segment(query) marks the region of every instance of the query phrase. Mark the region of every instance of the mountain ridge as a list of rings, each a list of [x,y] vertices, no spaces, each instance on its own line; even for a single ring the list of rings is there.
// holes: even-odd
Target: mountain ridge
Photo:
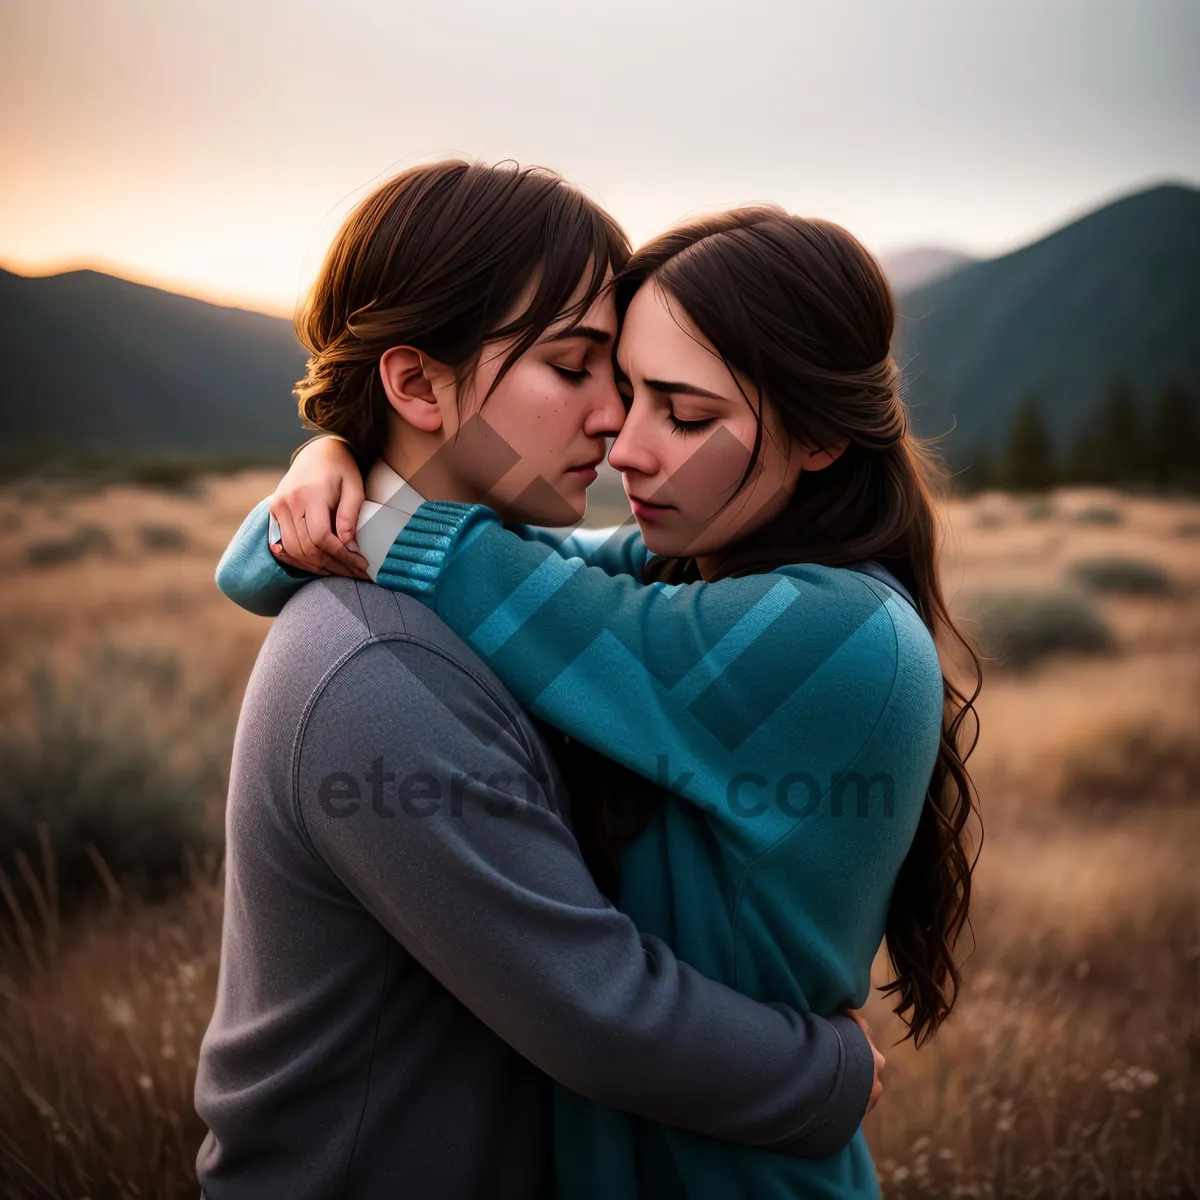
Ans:
[[[1060,446],[1079,432],[1114,373],[1125,375],[1143,397],[1175,378],[1191,383],[1200,373],[1200,243],[1200,190],[1185,185],[1165,184],[1121,198],[1007,255],[966,265],[945,278],[900,296],[896,345],[915,428],[924,435],[945,435],[948,456],[961,462],[973,446],[997,448],[1019,403],[1030,392],[1040,395],[1051,431]]]
[[[1175,377],[1194,389],[1200,366],[1200,188],[1168,182],[1118,199],[1010,253],[959,265],[948,274],[897,295],[896,351],[913,426],[919,434],[936,437],[953,469],[965,465],[976,448],[998,450],[1021,399],[1032,391],[1040,396],[1051,433],[1061,448],[1079,432],[1114,373],[1125,374],[1147,405],[1153,392]],[[25,457],[88,454],[279,458],[304,436],[291,388],[303,376],[306,357],[289,320],[233,305],[217,304],[89,269],[29,277],[0,267],[0,361],[5,364],[4,402],[0,404],[0,445]]]
[[[929,245],[922,245],[882,252],[877,256],[895,294],[899,295],[914,291],[919,287],[934,283],[966,265],[979,260],[977,256],[952,247]]]
[[[302,432],[291,387],[303,374],[305,357],[289,321],[251,310],[216,304],[87,269],[31,278],[0,268],[0,362],[6,363],[7,400],[0,408],[0,433],[6,446],[31,454],[101,453],[271,456],[295,444]]]

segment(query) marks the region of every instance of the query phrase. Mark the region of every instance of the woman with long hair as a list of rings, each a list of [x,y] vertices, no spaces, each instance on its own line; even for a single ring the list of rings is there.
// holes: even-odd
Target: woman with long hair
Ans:
[[[560,754],[586,852],[617,905],[699,970],[752,996],[823,1014],[866,1001],[873,957],[885,941],[894,977],[884,988],[918,1047],[947,1019],[960,982],[953,948],[968,915],[971,867],[966,828],[974,808],[962,727],[978,693],[979,658],[951,621],[938,581],[936,499],[943,468],[909,429],[890,347],[896,313],[880,266],[845,229],[763,205],[708,217],[667,233],[636,252],[615,279],[621,333],[616,360],[627,414],[608,459],[619,470],[639,528],[571,534],[504,522],[484,503],[423,502],[373,569],[378,583],[424,601],[480,655],[529,711],[561,735]],[[806,1162],[644,1121],[559,1091],[555,1139],[560,1187],[565,1196],[864,1197],[878,1193],[875,1173],[861,1129],[843,1152]],[[352,490],[355,463],[328,440],[301,455],[296,478]],[[977,686],[969,697],[943,672],[936,641],[957,638],[975,666]],[[309,488],[285,481],[270,504],[283,525],[301,509],[330,526]],[[244,525],[236,552],[267,577],[265,521]],[[285,532],[276,562],[313,567],[316,556]],[[273,587],[298,586],[277,565]],[[226,590],[245,599],[248,590],[231,578]]]

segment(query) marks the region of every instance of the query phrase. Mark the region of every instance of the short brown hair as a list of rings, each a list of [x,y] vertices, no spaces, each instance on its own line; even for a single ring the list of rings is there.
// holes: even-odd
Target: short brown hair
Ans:
[[[485,343],[515,338],[492,388],[555,319],[581,316],[604,288],[607,275],[622,268],[631,250],[626,236],[610,215],[551,170],[506,163],[495,166],[452,160],[411,168],[386,181],[357,205],[337,233],[296,322],[298,338],[310,353],[306,376],[294,388],[305,425],[346,437],[362,465],[374,460],[382,450],[390,407],[379,376],[378,361],[390,347],[409,344],[468,378]],[[536,273],[537,285],[531,303],[517,319],[502,323]],[[568,313],[567,304],[586,273],[586,295]]]

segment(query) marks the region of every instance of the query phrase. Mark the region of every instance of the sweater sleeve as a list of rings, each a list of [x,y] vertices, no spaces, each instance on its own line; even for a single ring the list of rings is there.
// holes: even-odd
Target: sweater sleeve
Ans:
[[[294,592],[315,576],[286,566],[277,560],[268,548],[269,497],[259,502],[246,517],[228,544],[218,564],[215,577],[218,588],[227,598],[256,615],[275,616]],[[638,579],[649,555],[638,529],[627,525],[598,529],[578,529],[568,532],[550,527],[514,524],[505,526],[524,541],[548,546],[564,559],[577,558],[612,575],[623,574]]]
[[[588,565],[600,568],[610,575],[625,574],[639,580],[649,554],[636,524],[627,524],[599,529],[578,528],[568,533],[555,528],[517,524],[505,526],[527,542],[537,542],[550,546],[563,558],[579,558]]]
[[[426,501],[397,537],[377,577],[380,585],[409,594],[428,605],[485,660],[529,712],[712,813],[740,770],[735,752],[759,726],[868,623],[884,602],[867,584],[844,581],[855,574],[813,566],[709,583],[643,584],[627,574],[612,575],[580,558],[564,558],[539,541],[528,541],[505,529],[493,512],[485,506]],[[663,762],[685,763],[686,777],[662,779]],[[787,763],[787,739],[771,738],[766,750]],[[891,678],[893,659],[879,654],[878,670]]]
[[[292,594],[316,576],[285,566],[274,557],[268,546],[269,500],[269,496],[258,503],[246,517],[224,551],[216,569],[215,580],[220,591],[233,602],[257,615],[273,617],[278,614]]]
[[[259,502],[246,517],[228,544],[218,564],[215,577],[218,588],[227,598],[256,615],[275,616],[294,592],[314,576],[287,566],[278,561],[268,548],[269,497]],[[548,546],[564,559],[577,558],[612,575],[623,574],[638,579],[649,555],[638,529],[627,525],[598,529],[578,529],[568,532],[550,527],[514,524],[505,526],[524,541]]]

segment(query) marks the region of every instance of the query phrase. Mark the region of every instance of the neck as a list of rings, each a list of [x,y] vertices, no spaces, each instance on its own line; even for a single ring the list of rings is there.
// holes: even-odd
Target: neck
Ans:
[[[381,455],[382,460],[425,499],[469,503],[486,503],[455,472],[454,455],[445,441],[415,430],[402,432],[393,428]]]

